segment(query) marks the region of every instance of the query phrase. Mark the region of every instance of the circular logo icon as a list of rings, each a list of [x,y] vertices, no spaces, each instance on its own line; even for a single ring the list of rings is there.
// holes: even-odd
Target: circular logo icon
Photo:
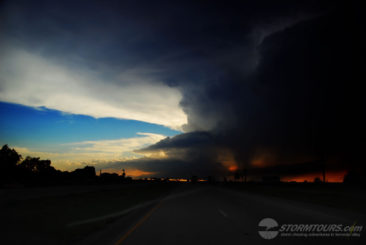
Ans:
[[[278,234],[279,233],[277,229],[278,225],[277,221],[271,218],[265,218],[261,220],[258,225],[260,230],[258,231],[260,236],[265,239],[271,239],[275,238]]]

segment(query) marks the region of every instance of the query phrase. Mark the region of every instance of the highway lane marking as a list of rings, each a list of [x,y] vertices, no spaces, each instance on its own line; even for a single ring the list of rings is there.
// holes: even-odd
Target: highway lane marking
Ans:
[[[70,227],[91,223],[104,220],[111,218],[113,218],[124,215],[130,212],[141,208],[146,207],[153,204],[157,202],[157,200],[152,200],[154,201],[149,201],[142,204],[137,205],[119,212],[114,213],[106,215],[88,219],[71,223],[66,226]]]
[[[135,206],[126,209],[119,212],[109,214],[84,220],[72,222],[72,223],[67,224],[68,227],[71,227],[95,222],[117,217],[122,216],[135,210],[143,208],[158,202],[172,199],[192,194],[203,190],[204,188],[194,190],[190,191],[185,191],[181,193],[175,194],[170,195],[164,198],[145,202],[146,203],[139,204]]]
[[[121,245],[126,239],[129,236],[138,228],[161,206],[164,201],[179,197],[185,196],[190,194],[198,192],[204,189],[202,188],[191,191],[188,191],[178,194],[171,195],[160,200],[155,206],[151,208],[147,214],[143,217],[130,229],[113,245]]]
[[[118,245],[122,244],[125,239],[131,234],[147,220],[161,205],[162,205],[163,201],[162,199],[160,202],[155,205],[155,206],[151,208],[147,214],[143,217],[130,229],[113,245]]]
[[[218,208],[218,212],[226,218],[229,216],[222,210]]]

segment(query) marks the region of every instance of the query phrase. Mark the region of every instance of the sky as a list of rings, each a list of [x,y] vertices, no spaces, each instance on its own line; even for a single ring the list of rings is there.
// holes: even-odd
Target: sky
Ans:
[[[115,172],[123,168],[135,176],[177,177],[230,175],[236,170],[247,170],[254,179],[264,175],[278,175],[286,179],[299,179],[303,176],[313,176],[325,167],[335,179],[349,170],[364,170],[363,151],[365,144],[365,101],[361,87],[364,37],[363,14],[358,1],[217,1],[186,1],[182,2],[156,1],[4,1],[0,5],[0,143],[16,148],[23,156],[32,155],[50,159],[57,169],[70,170],[88,165]]]
[[[1,144],[7,144],[14,147],[24,157],[28,155],[44,158],[51,159],[53,163],[58,169],[71,170],[89,164],[96,164],[97,162],[114,161],[139,158],[143,155],[134,152],[135,149],[148,146],[168,136],[173,136],[181,132],[160,125],[133,120],[124,120],[112,118],[96,118],[88,116],[66,113],[41,107],[36,108],[27,106],[2,102],[0,105],[0,114],[2,119],[0,123],[0,132]]]

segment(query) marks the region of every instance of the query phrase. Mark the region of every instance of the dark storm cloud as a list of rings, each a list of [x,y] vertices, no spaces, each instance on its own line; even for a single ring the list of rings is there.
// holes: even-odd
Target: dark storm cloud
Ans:
[[[200,147],[214,145],[215,141],[211,134],[207,132],[193,132],[189,133],[181,134],[171,138],[166,138],[155,144],[147,147],[143,149],[137,151],[137,152],[152,151],[160,149],[168,150],[169,149],[182,148],[180,149],[189,148],[198,148]]]
[[[132,160],[120,162],[112,162],[105,165],[98,165],[97,168],[104,168],[127,169],[127,174],[129,173],[128,169],[137,169],[153,173],[146,176],[163,177],[184,178],[188,178],[194,176],[201,176],[201,177],[222,175],[222,173],[226,173],[227,171],[220,163],[208,161],[204,158],[199,159],[202,161],[192,161],[192,159],[185,160],[177,159],[158,159],[144,158],[137,160]]]
[[[44,1],[19,1],[4,1],[1,10],[3,35],[2,41],[36,50],[47,56],[54,56],[65,61],[95,68],[99,66],[108,67],[111,71],[139,67],[145,67],[150,76],[157,76],[169,84],[182,87],[188,97],[192,90],[198,90],[196,84],[202,84],[201,88],[205,90],[206,85],[220,82],[232,71],[242,74],[253,66],[253,45],[278,26],[285,26],[289,22],[300,19],[304,16],[321,13],[326,9],[326,4],[319,4],[314,1],[306,1],[296,4],[291,1],[246,1],[222,3],[213,1],[209,3],[197,1],[185,1],[181,3],[158,1]],[[78,62],[81,58],[83,63]]]
[[[233,153],[240,167],[251,168],[255,174],[296,174],[316,172],[322,169],[322,158],[326,163],[326,169],[331,170],[343,170],[364,168],[362,150],[365,146],[365,100],[360,87],[362,76],[361,63],[363,59],[361,16],[354,2],[350,4],[343,4],[332,6],[322,14],[300,20],[289,21],[283,28],[272,28],[276,31],[269,30],[258,46],[249,38],[254,30],[244,29],[241,37],[230,38],[227,34],[220,39],[231,45],[223,45],[222,49],[208,45],[209,56],[214,69],[210,75],[203,73],[202,77],[195,77],[196,84],[179,84],[184,92],[183,105],[188,115],[189,122],[187,130],[207,130],[211,136],[207,143],[196,146],[197,134],[188,134],[160,142],[148,149],[153,150],[169,150],[187,147],[192,150],[211,157],[208,161],[216,163],[218,151],[221,147],[229,148]],[[261,167],[255,166],[255,161],[262,158],[266,159]],[[267,19],[280,19],[275,10]],[[184,155],[187,161],[193,161],[191,151]],[[261,28],[260,24],[252,24],[252,28]],[[234,34],[239,30],[233,28]],[[258,20],[253,17],[253,23]]]
[[[155,144],[135,152],[149,156],[146,158],[120,163],[124,167],[126,163],[137,166],[145,171],[156,172],[162,177],[166,176],[181,177],[188,177],[194,175],[200,176],[215,175],[221,174],[227,171],[217,159],[219,147],[218,142],[210,132],[192,132],[175,136],[171,138],[167,138]],[[157,157],[157,158],[149,154],[158,152],[163,150],[164,154],[163,158]]]

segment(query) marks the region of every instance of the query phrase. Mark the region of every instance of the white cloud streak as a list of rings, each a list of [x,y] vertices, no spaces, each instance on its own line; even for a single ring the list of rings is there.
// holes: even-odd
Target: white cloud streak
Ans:
[[[108,76],[102,71],[72,67],[34,53],[21,49],[11,48],[1,52],[0,69],[0,101],[20,104],[33,107],[45,107],[68,113],[86,115],[98,118],[109,117],[123,119],[129,119],[162,125],[180,130],[182,125],[187,123],[187,117],[179,104],[182,98],[180,90],[166,85],[149,76],[143,72],[139,73],[136,69],[132,71],[123,71],[114,76]]]

